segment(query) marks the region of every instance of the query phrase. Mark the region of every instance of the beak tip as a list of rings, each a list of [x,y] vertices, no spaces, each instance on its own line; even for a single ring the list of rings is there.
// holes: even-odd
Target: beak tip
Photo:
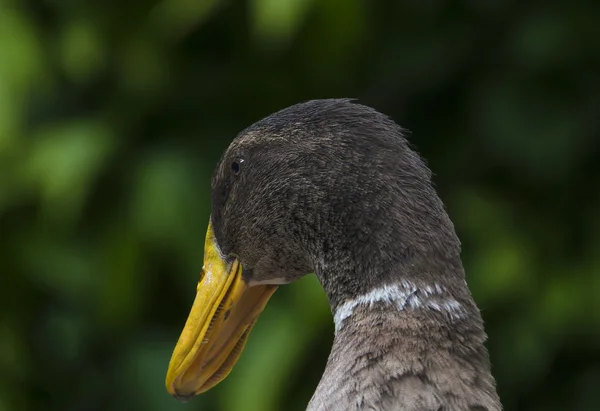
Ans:
[[[167,384],[167,392],[173,397],[177,400],[183,403],[186,403],[196,395],[194,392],[190,393],[182,393],[177,391],[173,384]]]

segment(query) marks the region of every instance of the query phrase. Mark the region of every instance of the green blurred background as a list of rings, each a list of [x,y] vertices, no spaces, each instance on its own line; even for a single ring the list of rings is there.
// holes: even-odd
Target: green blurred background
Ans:
[[[388,114],[413,133],[409,136],[435,172],[435,181],[461,238],[468,281],[486,320],[493,369],[506,410],[600,410],[600,16],[599,2],[504,1],[210,0],[0,0],[0,411],[74,410],[303,410],[320,378],[334,333],[328,303],[314,276],[279,289],[254,329],[245,352],[229,378],[210,392],[184,405],[171,398],[163,387],[167,365],[195,294],[210,206],[209,179],[214,164],[237,132],[269,113],[309,98],[353,97]]]

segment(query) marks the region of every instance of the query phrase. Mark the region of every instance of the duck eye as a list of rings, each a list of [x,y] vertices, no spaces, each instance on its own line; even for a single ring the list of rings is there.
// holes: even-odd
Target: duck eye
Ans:
[[[241,170],[241,166],[244,160],[242,159],[233,162],[231,166],[234,175],[239,175],[239,174]]]

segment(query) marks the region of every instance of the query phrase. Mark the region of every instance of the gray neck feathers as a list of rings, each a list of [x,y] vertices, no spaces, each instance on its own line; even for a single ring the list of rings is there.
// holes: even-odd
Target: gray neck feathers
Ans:
[[[339,322],[339,310],[347,309],[349,304],[353,305],[337,328],[333,346],[323,377],[309,405],[308,410],[360,410],[365,409],[388,410],[484,410],[495,411],[501,409],[484,344],[486,337],[480,315],[472,299],[454,298],[441,286],[415,290],[408,285],[399,284],[398,287],[388,286],[389,293],[377,290],[354,305],[350,302],[340,305],[334,314]]]
[[[382,196],[368,202],[369,207],[352,207],[343,211],[343,218],[339,218],[340,210],[324,204],[320,243],[313,244],[312,253],[316,274],[327,294],[336,325],[336,337],[325,372],[308,410],[357,410],[361,409],[394,410],[479,410],[497,411],[501,409],[484,344],[486,337],[481,316],[468,288],[460,258],[460,244],[443,205],[428,182],[395,190],[379,190],[394,199],[391,203]]]

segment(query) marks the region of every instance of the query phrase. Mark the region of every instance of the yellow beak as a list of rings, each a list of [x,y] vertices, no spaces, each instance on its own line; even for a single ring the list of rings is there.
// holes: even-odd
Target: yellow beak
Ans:
[[[230,262],[225,261],[220,254],[214,236],[211,223],[209,223],[205,244],[204,264],[194,303],[169,364],[166,380],[167,391],[176,398],[185,399],[209,390],[227,376],[240,356],[248,336],[257,318],[276,289],[277,285],[263,285],[248,287],[242,276],[242,266],[237,259]]]

